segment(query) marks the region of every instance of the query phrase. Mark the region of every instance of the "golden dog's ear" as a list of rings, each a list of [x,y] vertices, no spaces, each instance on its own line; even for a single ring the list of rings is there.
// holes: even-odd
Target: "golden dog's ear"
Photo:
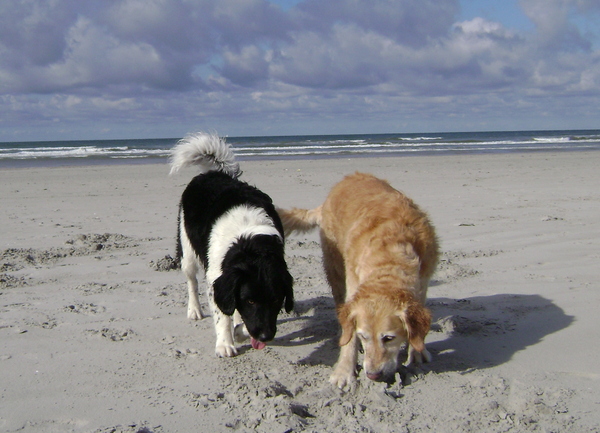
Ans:
[[[350,303],[345,303],[338,308],[338,320],[342,329],[342,334],[339,341],[339,346],[344,346],[349,343],[354,335],[355,329],[355,321],[352,312]]]
[[[420,303],[412,301],[407,306],[405,309],[398,312],[398,315],[405,325],[408,335],[409,343],[416,351],[421,352],[425,349],[425,345],[424,341],[426,336],[429,331],[431,323],[431,314],[429,310],[421,305]]]

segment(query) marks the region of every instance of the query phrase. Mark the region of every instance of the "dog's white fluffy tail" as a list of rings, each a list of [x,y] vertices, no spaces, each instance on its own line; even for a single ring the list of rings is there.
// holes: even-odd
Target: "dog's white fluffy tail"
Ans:
[[[305,209],[293,208],[288,210],[279,208],[276,209],[279,215],[283,225],[285,234],[286,236],[294,232],[298,232],[302,233],[307,232],[317,227],[321,224],[321,206],[314,209]]]
[[[172,149],[170,161],[171,166],[170,175],[177,173],[180,169],[194,165],[199,166],[202,173],[210,171],[220,171],[225,173],[234,178],[238,178],[241,173],[239,165],[236,161],[233,153],[227,143],[215,133],[208,133],[201,132],[193,134],[189,134],[178,142],[176,146]]]

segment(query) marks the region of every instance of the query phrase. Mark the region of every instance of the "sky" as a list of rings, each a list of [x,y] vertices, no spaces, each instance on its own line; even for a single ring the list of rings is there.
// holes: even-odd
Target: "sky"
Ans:
[[[195,131],[215,131],[224,136],[286,135],[562,129],[600,129],[600,0],[25,0],[0,2],[0,141],[144,138],[176,138]]]

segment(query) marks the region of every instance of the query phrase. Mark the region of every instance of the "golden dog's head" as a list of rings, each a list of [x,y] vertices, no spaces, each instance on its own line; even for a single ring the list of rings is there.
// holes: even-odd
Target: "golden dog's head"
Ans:
[[[355,297],[339,307],[338,317],[342,330],[342,335],[339,343],[341,347],[347,344],[356,336],[362,345],[364,352],[364,358],[363,367],[368,378],[372,380],[386,380],[394,375],[397,370],[397,363],[398,355],[404,343],[408,342],[416,352],[422,353],[425,349],[424,339],[430,329],[431,317],[429,310],[416,301],[410,292],[403,290],[382,293],[377,290],[359,290]]]

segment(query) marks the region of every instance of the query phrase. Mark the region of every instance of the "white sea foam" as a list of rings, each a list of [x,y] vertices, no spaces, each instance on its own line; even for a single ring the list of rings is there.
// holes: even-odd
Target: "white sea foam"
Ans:
[[[426,134],[383,134],[270,137],[229,137],[228,141],[236,157],[252,159],[269,158],[311,158],[356,156],[449,153],[480,153],[558,150],[563,151],[600,149],[600,130],[586,131],[493,132],[444,133]],[[84,164],[88,161],[134,159],[138,160],[159,158],[166,159],[178,139],[158,139],[156,140],[105,140],[66,142],[0,143],[0,159],[5,167],[11,161],[37,161],[72,160]]]

